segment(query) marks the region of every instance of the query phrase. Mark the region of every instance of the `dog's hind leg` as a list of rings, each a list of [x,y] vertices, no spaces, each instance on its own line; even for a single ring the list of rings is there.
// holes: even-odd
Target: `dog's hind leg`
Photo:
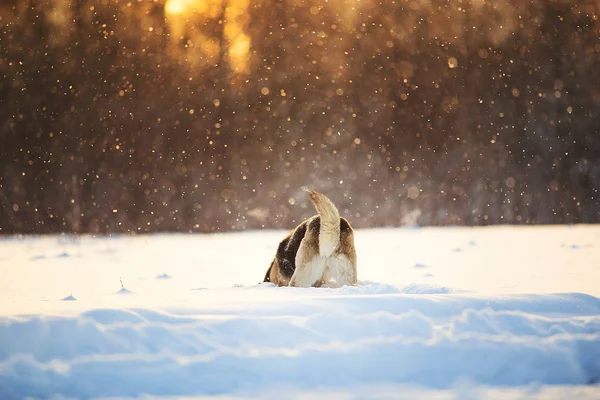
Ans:
[[[274,262],[273,261],[267,271],[263,280],[263,282],[271,282],[271,274]]]
[[[329,259],[328,264],[324,271],[323,278],[323,286],[333,288],[338,288],[344,286],[354,286],[357,284],[356,273],[355,269],[350,259],[344,254],[337,254],[337,255]]]
[[[313,231],[307,230],[306,234],[303,239],[298,249],[295,260],[296,268],[290,282],[289,286],[304,287],[311,287],[321,280],[325,266],[323,260],[319,255],[318,238]]]

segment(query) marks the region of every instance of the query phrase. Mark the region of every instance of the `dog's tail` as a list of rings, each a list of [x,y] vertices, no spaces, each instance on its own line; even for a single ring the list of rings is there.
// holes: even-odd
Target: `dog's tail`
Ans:
[[[309,193],[310,198],[316,209],[320,217],[319,246],[319,252],[320,256],[325,257],[330,256],[338,246],[340,241],[340,218],[339,213],[335,205],[323,194],[305,187],[302,188]]]

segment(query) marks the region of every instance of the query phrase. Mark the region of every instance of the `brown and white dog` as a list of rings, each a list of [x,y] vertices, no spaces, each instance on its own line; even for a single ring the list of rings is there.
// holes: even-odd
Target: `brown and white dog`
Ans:
[[[313,287],[338,287],[357,284],[357,269],[356,254],[353,229],[345,218],[341,218],[335,205],[323,194],[306,188],[302,188],[308,192],[318,214],[304,221],[280,242],[274,258],[264,278],[264,282],[271,282],[279,286]]]

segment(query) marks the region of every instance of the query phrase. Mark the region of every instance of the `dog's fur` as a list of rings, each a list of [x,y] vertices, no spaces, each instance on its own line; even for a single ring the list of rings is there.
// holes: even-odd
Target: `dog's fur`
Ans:
[[[279,286],[316,287],[338,287],[357,284],[357,264],[353,229],[347,220],[339,216],[339,212],[331,200],[321,193],[303,187],[307,192],[316,209],[318,214],[304,221],[280,242],[274,258],[264,278],[264,282],[271,282]]]

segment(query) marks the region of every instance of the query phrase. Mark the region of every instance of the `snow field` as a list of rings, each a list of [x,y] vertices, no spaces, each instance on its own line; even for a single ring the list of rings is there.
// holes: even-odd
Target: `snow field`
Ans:
[[[0,398],[175,398],[181,396],[224,399],[277,398],[389,399],[412,398],[600,398],[600,307],[597,259],[600,227],[508,228],[380,229],[357,232],[360,286],[337,289],[276,288],[269,284],[259,284],[283,232],[258,232],[218,235],[160,235],[106,238],[25,237],[0,239]]]

